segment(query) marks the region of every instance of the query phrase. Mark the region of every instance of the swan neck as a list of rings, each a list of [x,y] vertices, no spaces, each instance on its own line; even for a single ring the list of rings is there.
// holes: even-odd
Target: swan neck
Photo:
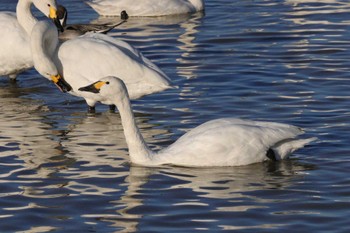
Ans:
[[[34,66],[38,72],[46,78],[50,79],[50,77],[47,77],[47,74],[53,75],[57,75],[57,68],[54,60],[57,56],[57,51],[59,43],[58,38],[58,33],[53,26],[54,25],[46,24],[42,27],[35,27],[31,35],[31,48]]]
[[[32,16],[31,9],[32,1],[26,0],[19,0],[17,5],[16,10],[17,19],[19,23],[27,33],[30,36],[32,30],[34,26],[37,21],[33,15]]]
[[[131,106],[130,101],[127,95],[120,101],[117,101],[115,104],[118,108],[120,114],[123,127],[124,131],[125,138],[129,149],[129,153],[131,161],[136,164],[140,164],[145,165],[150,163],[151,157],[153,153],[148,147],[136,124],[135,118]]]

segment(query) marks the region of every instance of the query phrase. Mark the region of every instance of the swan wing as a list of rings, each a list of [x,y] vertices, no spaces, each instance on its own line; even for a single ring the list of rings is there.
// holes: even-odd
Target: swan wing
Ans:
[[[156,155],[160,163],[167,161],[175,164],[189,166],[232,166],[245,165],[253,163],[261,162],[267,159],[266,155],[266,151],[277,143],[283,140],[294,138],[298,135],[304,133],[299,128],[285,124],[267,122],[251,121],[232,118],[224,118],[210,121],[201,125],[182,136],[179,140],[163,151]]]
[[[154,64],[146,58],[137,50],[127,43],[121,40],[117,40],[106,35],[94,33],[90,33],[65,42],[60,46],[58,53],[58,59],[61,64],[62,73],[66,80],[72,87],[75,92],[81,87],[97,81],[103,77],[112,75],[121,78],[125,83],[128,88],[129,94],[131,99],[139,98],[144,95],[164,90],[170,87],[170,82],[167,76]],[[85,94],[81,92],[82,96]]]

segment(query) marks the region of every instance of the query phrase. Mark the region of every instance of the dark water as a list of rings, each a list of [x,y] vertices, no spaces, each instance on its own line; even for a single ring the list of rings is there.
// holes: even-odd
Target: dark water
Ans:
[[[317,136],[319,141],[296,152],[289,161],[265,163],[242,167],[197,169],[176,167],[144,168],[130,165],[118,114],[107,113],[107,106],[98,105],[96,117],[86,115],[86,106],[83,100],[60,92],[55,87],[32,70],[23,73],[14,85],[4,78],[0,78],[0,232],[198,232],[202,231],[253,232],[349,232],[350,200],[350,148],[349,144],[350,128],[349,96],[350,62],[350,3],[346,0],[248,0],[241,1],[221,0],[206,0],[206,14],[149,19],[135,18],[111,32],[112,36],[124,39],[139,49],[167,73],[179,88],[150,96],[134,102],[137,121],[148,143],[155,149],[169,145],[187,130],[208,120],[221,117],[233,117],[289,123],[305,128],[307,136]],[[86,22],[118,21],[113,18],[101,18],[80,0],[60,0],[69,8],[71,23]],[[16,0],[0,0],[0,10],[15,10]]]

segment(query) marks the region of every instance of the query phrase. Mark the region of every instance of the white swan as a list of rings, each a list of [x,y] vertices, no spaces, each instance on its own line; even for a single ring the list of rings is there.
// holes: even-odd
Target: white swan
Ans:
[[[91,1],[86,1],[86,3],[95,10],[98,14],[106,16],[119,16],[122,11],[125,10],[129,16],[160,16],[182,14],[188,13],[192,13],[204,10],[204,0],[132,0],[134,1],[126,0],[93,0]]]
[[[150,150],[147,146],[135,122],[128,95],[127,89],[122,80],[115,77],[105,77],[99,81],[85,87],[80,88],[80,90],[95,93],[100,96],[104,104],[115,104],[119,110],[126,140],[128,145],[131,162],[137,164],[147,166],[155,166],[165,164],[169,164],[183,166],[233,166],[246,165],[264,161],[269,159],[276,160],[286,159],[293,151],[316,139],[317,138],[301,139],[295,139],[295,137],[303,133],[301,129],[291,125],[269,122],[250,121],[232,118],[225,118],[209,121],[195,128],[181,137],[174,143],[168,147],[156,153]]]
[[[64,31],[59,33],[59,39],[62,40],[66,40],[74,38],[85,34],[88,32],[102,33],[105,34],[112,30],[114,28],[126,22],[126,21],[128,17],[127,13],[125,11],[121,12],[121,21],[117,23],[113,24],[106,24],[108,23],[100,24],[67,24],[68,12],[66,8],[62,5],[58,5],[57,13],[57,17],[60,21],[61,24],[64,29]]]
[[[33,29],[31,38],[32,51],[34,66],[39,73],[48,79],[53,81],[64,90],[69,91],[73,95],[79,96],[84,98],[89,106],[89,111],[94,113],[94,107],[97,101],[102,101],[98,95],[77,90],[81,87],[89,84],[98,80],[102,77],[113,75],[122,77],[128,88],[131,99],[136,99],[146,95],[162,91],[172,87],[169,78],[155,65],[138,51],[127,43],[99,33],[89,33],[84,35],[67,41],[59,45],[57,31],[54,27],[51,22],[43,21],[39,21]],[[62,76],[69,85],[62,83]]]
[[[0,76],[7,76],[14,80],[18,74],[32,67],[33,67],[30,45],[30,36],[32,29],[37,21],[32,14],[30,8],[32,4],[46,16],[52,18],[57,19],[56,12],[56,5],[55,0],[19,0],[17,4],[16,13],[12,12],[0,12]]]

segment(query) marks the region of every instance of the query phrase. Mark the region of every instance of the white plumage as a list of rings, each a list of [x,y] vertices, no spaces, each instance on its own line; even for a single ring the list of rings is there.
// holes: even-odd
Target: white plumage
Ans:
[[[121,12],[125,10],[129,16],[160,16],[182,14],[188,13],[192,13],[204,10],[204,4],[203,0],[132,0],[134,1],[126,0],[93,0],[85,2],[94,9],[98,14],[106,16],[119,16]]]
[[[135,122],[128,96],[127,90],[122,80],[115,77],[105,77],[99,81],[88,86],[80,88],[80,90],[93,92],[107,103],[112,103],[116,105],[120,113],[125,136],[129,149],[130,158],[133,163],[146,166],[155,166],[165,164],[184,166],[238,166],[261,162],[268,160],[267,152],[272,150],[275,160],[286,159],[295,150],[316,139],[317,138],[301,139],[294,139],[299,135],[303,133],[301,129],[291,125],[269,122],[250,121],[232,118],[226,118],[209,121],[195,128],[181,137],[174,143],[168,147],[156,153],[150,150],[147,146]]]
[[[52,18],[56,18],[56,5],[55,0],[19,0],[16,9],[16,14],[13,12],[0,12],[0,76],[9,76],[12,80],[16,78],[18,74],[34,66],[33,63],[30,46],[30,36],[32,29],[37,21],[32,14],[30,8],[32,4],[45,15]]]
[[[127,43],[99,33],[89,33],[79,37],[67,41],[59,45],[57,31],[50,22],[40,21],[35,26],[32,33],[32,51],[35,69],[42,75],[48,79],[58,74],[63,77],[68,82],[72,89],[69,93],[84,98],[89,106],[93,107],[98,101],[102,101],[99,96],[91,93],[83,92],[77,90],[81,87],[96,81],[105,76],[113,75],[121,77],[126,84],[130,93],[130,98],[135,99],[150,94],[162,91],[171,87],[170,80],[158,67],[145,57],[137,50]]]

